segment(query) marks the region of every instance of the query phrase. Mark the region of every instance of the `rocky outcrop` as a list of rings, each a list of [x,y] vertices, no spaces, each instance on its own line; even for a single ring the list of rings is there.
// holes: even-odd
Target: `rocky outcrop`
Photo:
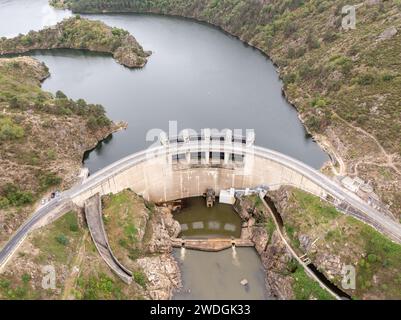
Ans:
[[[0,67],[6,67],[11,65],[13,66],[17,66],[19,70],[23,70],[26,74],[25,75],[30,81],[35,82],[35,85],[40,86],[42,82],[50,76],[49,68],[42,62],[38,60],[31,57],[26,57],[22,56],[24,57],[4,58],[0,59]]]
[[[179,221],[175,220],[172,214],[171,210],[164,208],[160,208],[161,214],[161,216],[163,220],[164,225],[168,233],[168,235],[172,238],[177,238],[181,231],[181,227]]]
[[[393,25],[392,27],[388,28],[382,32],[378,38],[379,41],[388,40],[395,36],[396,35],[398,31],[397,30]]]
[[[328,252],[321,252],[317,254],[314,263],[322,269],[327,277],[332,280],[333,279],[337,276],[340,277],[342,274],[342,269],[345,263],[341,261],[341,257],[337,255],[333,254],[331,254]]]
[[[292,258],[291,254],[281,239],[277,231],[274,231],[268,244],[265,251],[261,253],[262,262],[266,270],[266,279],[267,287],[271,292],[273,297],[283,300],[293,299],[292,278],[289,274],[289,270],[287,269],[288,263]]]
[[[146,287],[146,289],[151,299],[158,300],[166,300],[171,299],[174,290],[181,287],[181,276],[179,270],[178,264],[174,258],[169,254],[162,254],[160,255],[142,258],[137,260],[137,263],[141,268],[145,274],[148,280]]]
[[[286,210],[285,210],[287,205],[289,202],[290,195],[290,191],[286,188],[281,188],[279,192],[273,192],[269,193],[269,197],[271,198],[275,205],[278,212],[280,212],[281,217],[284,219],[285,217]]]
[[[263,227],[254,227],[252,228],[251,239],[254,244],[255,244],[255,248],[257,252],[261,255],[266,251],[268,242],[269,240],[269,236],[265,228]]]
[[[172,250],[172,243],[171,238],[176,238],[180,232],[180,225],[178,221],[174,220],[171,211],[167,208],[156,208],[154,215],[152,216],[151,223],[152,233],[150,241],[147,244],[147,251],[151,253],[170,253]]]
[[[239,215],[243,221],[248,221],[250,217],[250,216],[254,209],[252,204],[248,201],[246,197],[242,197],[238,199],[237,199],[235,204],[234,207],[235,210]]]
[[[168,208],[156,207],[149,222],[151,227],[151,237],[146,246],[146,251],[155,255],[139,258],[136,262],[146,275],[148,282],[146,286],[146,290],[150,297],[155,300],[165,300],[172,299],[173,291],[181,287],[181,276],[179,267],[177,261],[171,256],[172,246],[171,238],[175,238],[180,232],[180,225],[178,221],[174,220],[171,212]]]
[[[248,222],[248,225],[252,225],[257,222],[261,222],[265,221],[266,213],[263,208],[261,209],[259,205],[256,204],[258,197],[255,195],[249,197],[247,196],[243,196],[237,199],[234,207],[235,211],[239,214],[242,220]]]
[[[114,59],[121,64],[125,66],[130,68],[134,68],[143,67],[146,63],[147,62],[146,57],[150,55],[151,54],[148,50],[146,53],[145,51],[143,55],[138,55],[138,53],[131,48],[133,48],[133,44],[135,40],[130,36],[127,40],[128,44],[122,47],[119,47],[113,54]]]

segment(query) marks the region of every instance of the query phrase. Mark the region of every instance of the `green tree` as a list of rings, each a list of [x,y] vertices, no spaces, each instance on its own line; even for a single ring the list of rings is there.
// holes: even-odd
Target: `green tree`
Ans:
[[[64,246],[67,246],[69,242],[68,238],[63,234],[61,234],[56,237],[56,241],[60,244]]]
[[[8,117],[4,117],[6,118],[0,118],[0,141],[13,140],[21,138],[24,136],[24,129],[20,126],[14,123],[12,119]]]
[[[56,98],[59,99],[67,99],[67,97],[62,91],[58,90],[56,93]]]
[[[20,108],[19,107],[20,105],[17,97],[15,96],[14,96],[10,99],[9,106],[14,109]]]
[[[26,284],[31,280],[31,276],[29,274],[25,273],[24,273],[21,278],[24,284]]]
[[[55,173],[49,172],[50,173],[45,173],[41,175],[39,180],[41,189],[44,190],[48,189],[49,187],[56,186],[60,184],[62,180],[61,177],[57,176]]]

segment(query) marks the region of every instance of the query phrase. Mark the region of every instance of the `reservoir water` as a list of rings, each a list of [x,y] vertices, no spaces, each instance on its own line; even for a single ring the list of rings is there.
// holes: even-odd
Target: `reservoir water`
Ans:
[[[272,63],[263,54],[215,28],[189,20],[151,15],[109,14],[104,15],[84,15],[92,19],[101,20],[110,25],[124,28],[131,32],[145,49],[153,52],[147,65],[142,70],[131,70],[118,64],[110,57],[71,51],[50,51],[45,54],[36,54],[36,58],[45,62],[50,69],[51,77],[43,83],[43,88],[54,93],[59,89],[74,99],[83,98],[90,102],[103,104],[112,119],[128,121],[128,130],[114,134],[107,147],[95,149],[84,162],[93,172],[127,155],[140,150],[152,143],[158,129],[168,130],[170,120],[177,122],[178,129],[191,128],[198,131],[203,128],[230,129],[254,129],[256,134],[256,144],[276,150],[299,159],[318,168],[329,158],[311,138],[307,136],[295,110],[281,94],[282,84]],[[68,11],[52,10],[47,4],[47,0],[21,0],[7,1],[1,0],[0,5],[0,36],[9,36],[28,31],[59,20],[68,15]]]
[[[70,50],[48,51],[34,54],[36,58],[46,63],[52,76],[43,83],[43,89],[54,93],[59,89],[74,99],[83,98],[89,102],[103,104],[110,119],[128,121],[128,129],[115,134],[87,155],[85,163],[92,173],[123,157],[148,146],[153,142],[160,130],[169,131],[169,121],[175,121],[178,131],[188,127],[198,131],[203,128],[230,129],[254,129],[256,134],[256,144],[276,150],[299,159],[318,169],[329,158],[311,138],[307,136],[295,109],[281,96],[282,84],[272,63],[263,54],[215,28],[185,19],[148,15],[109,14],[105,15],[84,15],[91,19],[99,19],[110,25],[126,29],[131,32],[145,49],[153,52],[148,63],[143,69],[131,70],[119,65],[111,57]],[[185,292],[177,293],[176,298],[241,299],[265,299],[264,284],[264,275],[259,258],[253,249],[239,248],[215,253],[187,251],[180,263],[182,269]],[[56,10],[49,7],[48,0],[0,0],[0,36],[13,36],[53,24],[72,14],[67,10]],[[227,232],[223,236],[237,236],[239,223],[228,223],[226,209],[217,207],[210,217],[199,217],[200,208],[192,218],[181,222],[189,224],[202,220],[207,226],[214,221]],[[214,234],[213,228],[208,231],[193,231],[192,235],[209,237]],[[238,283],[245,277],[250,285],[246,288]],[[181,260],[181,251],[174,251],[176,258]]]

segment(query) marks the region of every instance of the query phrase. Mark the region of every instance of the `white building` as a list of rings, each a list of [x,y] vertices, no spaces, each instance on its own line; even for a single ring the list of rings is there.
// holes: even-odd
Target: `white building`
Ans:
[[[361,179],[357,177],[356,178],[352,178],[348,176],[345,176],[341,181],[344,186],[344,187],[353,192],[356,193],[358,192],[361,186],[365,185],[365,182]]]
[[[233,205],[235,202],[235,190],[236,189],[232,188],[228,190],[221,190],[219,196],[219,201],[220,203],[229,204]]]

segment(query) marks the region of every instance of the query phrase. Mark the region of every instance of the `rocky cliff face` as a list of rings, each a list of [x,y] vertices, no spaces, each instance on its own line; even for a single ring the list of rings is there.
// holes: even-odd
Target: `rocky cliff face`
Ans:
[[[161,252],[164,253],[170,253],[172,250],[172,245],[171,238],[176,238],[180,232],[180,225],[178,221],[174,220],[171,211],[167,208],[163,208],[159,207],[161,208],[156,208],[156,212],[151,219],[151,228],[152,228],[150,241],[146,245],[146,250],[151,253]]]
[[[151,225],[151,237],[149,241],[146,245],[146,250],[152,254],[159,254],[145,257],[137,260],[138,265],[141,267],[149,282],[147,286],[147,290],[151,298],[157,300],[164,300],[171,299],[174,291],[181,287],[181,276],[178,264],[171,254],[172,250],[172,245],[171,238],[177,237],[180,232],[180,224],[174,219],[170,210],[166,208],[161,208],[157,207],[150,221]]]
[[[265,278],[267,291],[270,296],[282,300],[293,299],[294,295],[292,288],[292,278],[288,275],[287,264],[291,259],[291,255],[288,251],[285,245],[281,240],[276,230],[267,230],[265,223],[271,218],[266,210],[262,206],[255,203],[257,198],[253,197],[243,197],[238,199],[235,208],[241,217],[246,223],[251,239],[255,245],[256,250],[260,256],[263,266],[267,272]]]
[[[148,280],[146,290],[152,300],[168,300],[172,298],[173,292],[181,286],[181,275],[176,261],[170,254],[164,253],[164,254],[137,259],[137,264],[141,267]]]
[[[281,239],[277,231],[274,231],[268,244],[265,251],[261,253],[261,259],[266,270],[266,280],[267,286],[271,291],[273,296],[281,300],[288,300],[294,298],[294,294],[292,286],[293,280],[291,276],[289,276],[288,263],[292,258],[290,253]]]

